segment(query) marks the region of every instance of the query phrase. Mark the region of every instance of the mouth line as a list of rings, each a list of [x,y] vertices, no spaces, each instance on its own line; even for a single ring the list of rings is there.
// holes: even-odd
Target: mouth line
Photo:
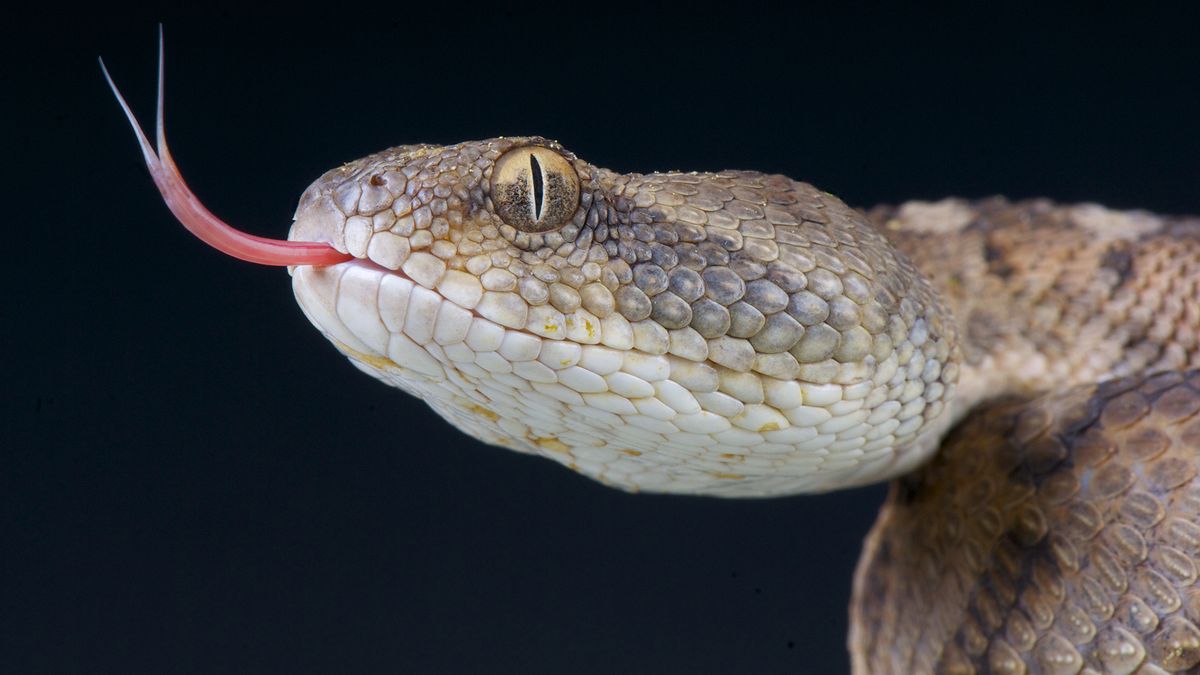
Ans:
[[[368,258],[355,258],[328,266],[313,266],[317,269],[324,267],[357,267],[367,269],[381,275],[392,275],[405,280],[420,288],[436,293],[440,302],[448,303],[471,314],[472,319],[479,319],[488,322],[505,330],[523,334],[543,341],[572,343],[582,347],[593,346],[616,351],[634,353],[647,357],[660,356],[666,358],[672,357],[692,363],[704,364],[714,368],[723,367],[707,357],[701,361],[694,361],[668,351],[661,353],[648,352],[635,346],[624,348],[611,346],[600,341],[594,343],[582,342],[569,338],[565,333],[560,337],[552,337],[534,332],[528,329],[527,325],[519,328],[513,328],[481,314],[473,308],[467,308],[445,296],[436,288],[431,288],[422,284],[400,270],[392,270]],[[290,266],[289,273],[294,270],[296,266]]]
[[[408,281],[414,285],[436,293],[441,302],[449,303],[471,313],[472,318],[478,318],[495,324],[507,330],[516,330],[543,339],[554,339],[544,337],[528,331],[523,328],[517,329],[506,326],[478,313],[474,308],[466,308],[443,295],[437,288],[430,288],[419,282],[399,269],[394,270],[384,266],[372,260],[368,257],[361,258],[357,257],[352,257],[347,260],[327,265],[313,265],[313,267],[349,267],[354,266],[366,268],[382,275],[391,275]],[[293,275],[294,270],[299,265],[288,265],[289,275]]]
[[[677,356],[669,353],[656,354],[631,346],[627,348],[609,346],[601,341],[591,342],[582,342],[568,337],[565,327],[561,331],[561,336],[555,337],[541,334],[528,329],[529,321],[517,329],[480,313],[474,308],[468,308],[447,297],[436,287],[431,288],[419,282],[399,269],[394,270],[384,266],[366,257],[353,257],[348,260],[331,265],[309,266],[315,269],[356,267],[368,270],[381,276],[389,275],[405,280],[417,287],[430,291],[436,294],[440,302],[449,304],[469,313],[472,319],[477,319],[488,322],[504,330],[524,334],[542,341],[572,343],[581,347],[592,346],[613,350],[633,352],[646,356]],[[288,266],[289,274],[294,277],[294,271],[298,266]],[[565,320],[568,313],[560,312]],[[528,308],[532,306],[522,298]],[[595,321],[599,322],[599,317],[594,317]],[[706,359],[703,363],[711,363]]]

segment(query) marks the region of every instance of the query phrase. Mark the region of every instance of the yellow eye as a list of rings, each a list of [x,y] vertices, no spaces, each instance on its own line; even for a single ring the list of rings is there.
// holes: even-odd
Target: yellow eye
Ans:
[[[497,212],[504,222],[523,232],[540,233],[557,229],[569,221],[578,208],[580,191],[579,178],[569,162],[553,150],[538,146],[525,146],[508,151],[496,161],[491,178],[491,196]]]

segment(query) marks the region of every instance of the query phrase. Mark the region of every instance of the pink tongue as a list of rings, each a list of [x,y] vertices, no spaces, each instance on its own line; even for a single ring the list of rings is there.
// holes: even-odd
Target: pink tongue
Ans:
[[[149,141],[127,103],[117,88],[101,59],[100,64],[104,75],[135,132],[148,168],[154,181],[170,210],[186,229],[211,246],[231,256],[251,262],[276,266],[299,265],[330,265],[350,260],[353,256],[343,253],[324,243],[281,240],[260,237],[237,230],[215,216],[203,205],[186,184],[172,158],[165,139],[163,119],[163,41],[160,27],[157,107],[156,113],[157,153]]]

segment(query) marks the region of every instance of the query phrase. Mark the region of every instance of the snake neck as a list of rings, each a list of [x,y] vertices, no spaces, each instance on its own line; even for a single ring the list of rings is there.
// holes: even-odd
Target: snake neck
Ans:
[[[867,215],[917,266],[940,295],[957,323],[963,360],[957,396],[948,422],[954,421],[980,402],[1006,395],[1025,395],[1060,387],[1141,373],[1200,366],[1197,272],[1200,268],[1200,219],[1161,217],[1147,213],[1109,210],[1096,205],[1062,206],[1042,199],[1011,203],[999,197],[976,202],[946,200],[936,203],[910,202],[898,207],[877,207]]]

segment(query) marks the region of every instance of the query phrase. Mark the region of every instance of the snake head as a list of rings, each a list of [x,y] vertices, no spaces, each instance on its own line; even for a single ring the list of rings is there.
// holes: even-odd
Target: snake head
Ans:
[[[926,439],[953,395],[959,360],[953,323],[923,277],[855,210],[809,184],[756,172],[620,174],[588,164],[555,142],[539,137],[505,137],[447,145],[403,145],[345,164],[318,178],[302,195],[287,242],[238,233],[206,211],[182,181],[162,137],[161,52],[157,151],[151,146],[121,98],[157,185],[174,213],[203,240],[244,259],[288,266],[297,300],[311,322],[358,368],[425,401],[455,427],[484,442],[550,458],[608,484],[628,490],[755,496],[825,490],[902,473],[933,451]]]
[[[619,174],[587,163],[553,141],[538,137],[508,137],[446,145],[402,145],[341,166],[320,177],[301,197],[290,238],[329,241],[355,259],[329,268],[295,267],[292,288],[309,319],[362,370],[421,398],[458,428],[485,442],[548,457],[621,488],[745,495],[813,490],[901,471],[933,450],[914,442],[943,411],[957,377],[954,326],[916,270],[855,212],[833,196],[788,178],[754,172]]]

